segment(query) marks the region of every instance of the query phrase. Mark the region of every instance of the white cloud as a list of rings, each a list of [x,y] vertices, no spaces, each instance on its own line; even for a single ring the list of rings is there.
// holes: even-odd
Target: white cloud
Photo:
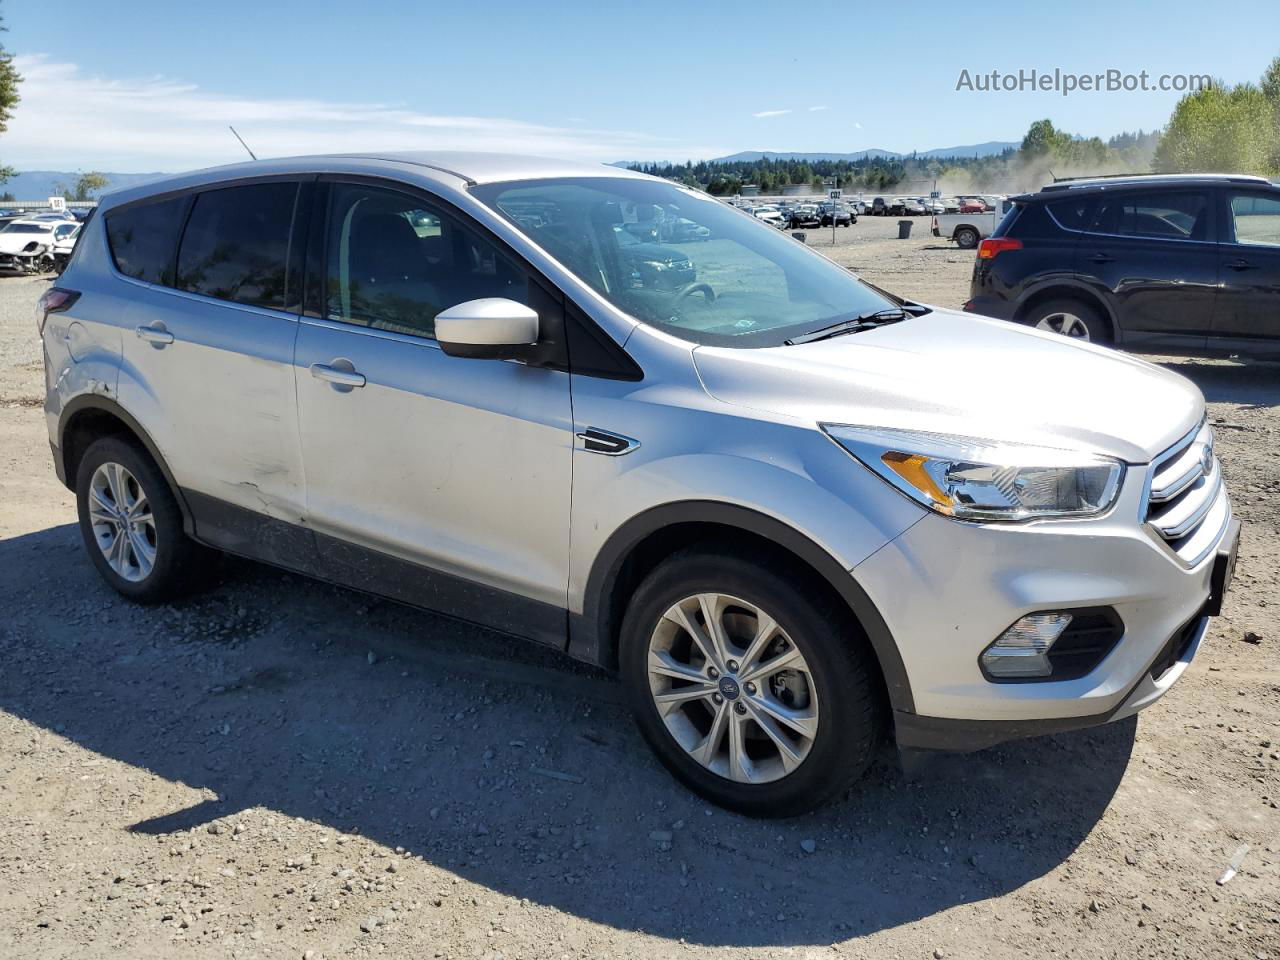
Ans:
[[[458,149],[526,153],[612,161],[716,156],[727,151],[715,146],[691,144],[631,131],[545,125],[508,118],[427,114],[399,105],[290,98],[246,97],[204,90],[195,85],[166,77],[115,78],[87,75],[75,64],[51,60],[46,54],[15,57],[15,66],[24,79],[20,102],[0,145],[0,161],[22,169],[97,169],[126,172],[182,169],[243,160],[243,150],[226,127],[233,124],[259,157],[365,150]]]
[[[809,112],[814,112],[825,111],[830,108],[826,105],[820,105],[816,106],[811,106],[807,108]]]
[[[860,122],[855,122],[854,124],[854,128],[857,129],[861,130],[862,126]]]
[[[751,114],[755,118],[765,118],[789,114],[793,112],[793,109],[777,109],[773,110],[765,110]]]

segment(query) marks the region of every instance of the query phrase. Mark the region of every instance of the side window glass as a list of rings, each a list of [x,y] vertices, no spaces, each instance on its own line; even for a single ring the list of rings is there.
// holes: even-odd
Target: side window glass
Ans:
[[[1208,240],[1208,193],[1199,191],[1154,191],[1147,193],[1103,197],[1094,230],[1101,233],[1128,236],[1183,240]]]
[[[1258,194],[1235,194],[1230,199],[1236,244],[1280,246],[1280,198]]]
[[[116,268],[124,275],[150,283],[173,285],[170,270],[181,216],[185,208],[187,198],[183,196],[155,202],[139,204],[106,214],[105,224],[109,247]]]
[[[474,299],[500,297],[528,303],[528,280],[524,272],[482,237],[423,201],[395,191],[350,184],[336,184],[332,187],[328,222],[325,314],[329,319],[433,339],[435,318],[443,309]]]
[[[1087,228],[1093,204],[1091,198],[1073,197],[1051,202],[1046,205],[1053,219],[1063,228],[1075,231],[1081,231]]]
[[[176,288],[232,302],[283,310],[285,302],[289,245],[298,185],[294,182],[271,182],[216,189],[197,194],[178,252]]]

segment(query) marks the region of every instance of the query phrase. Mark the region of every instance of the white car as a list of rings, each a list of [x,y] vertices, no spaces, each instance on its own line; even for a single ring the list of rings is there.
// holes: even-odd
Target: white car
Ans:
[[[0,270],[27,273],[47,272],[54,267],[54,246],[58,239],[79,230],[79,224],[74,221],[25,219],[10,222],[0,230]]]
[[[899,748],[961,750],[1125,719],[1157,701],[1187,669],[1229,585],[1239,536],[1200,390],[1174,371],[1050,332],[915,303],[868,286],[841,265],[702,194],[661,179],[593,163],[485,154],[411,153],[264,160],[186,174],[109,194],[38,310],[52,466],[74,493],[86,554],[110,587],[139,602],[163,601],[197,585],[214,548],[474,621],[617,671],[641,732],[668,769],[707,800],[753,816],[791,816],[840,794],[872,764],[890,730]],[[623,226],[656,209],[707,228],[714,241],[680,246],[637,240]],[[67,606],[51,584],[51,617]],[[1179,726],[1176,705],[1160,721]]]
[[[82,225],[77,222],[57,224],[54,231],[54,241],[52,251],[52,255],[54,262],[54,268],[59,274],[64,269],[70,258]]]
[[[763,207],[753,211],[753,216],[766,223],[779,229],[784,229],[788,225],[781,213],[775,208],[767,208]]]

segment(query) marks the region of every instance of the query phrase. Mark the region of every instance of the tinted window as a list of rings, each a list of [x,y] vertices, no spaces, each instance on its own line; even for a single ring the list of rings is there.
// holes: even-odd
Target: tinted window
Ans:
[[[1201,191],[1153,191],[1153,192],[1103,197],[1094,228],[1095,232],[1119,235],[1187,240],[1208,240],[1208,194]]]
[[[434,337],[435,316],[442,310],[473,299],[497,297],[528,303],[527,275],[485,239],[420,200],[398,192],[348,184],[333,185],[328,219],[326,316],[332,319],[423,337]]]
[[[197,194],[179,249],[176,287],[183,290],[244,304],[279,309],[284,308],[289,245],[297,188],[297,183],[277,182],[230,187]]]
[[[186,197],[176,197],[161,201],[140,204],[106,214],[105,224],[110,249],[117,269],[127,276],[152,283],[171,284],[170,271],[174,247],[181,217],[186,205]]]
[[[1093,205],[1091,198],[1081,197],[1072,197],[1051,202],[1046,205],[1053,219],[1063,228],[1079,231],[1087,228]]]
[[[1255,194],[1234,194],[1229,197],[1236,242],[1242,244],[1280,246],[1280,198],[1273,195]]]
[[[1050,213],[1045,203],[1033,202],[1020,205],[1016,205],[1006,214],[993,235],[1014,237],[1020,239],[1076,242],[1077,237],[1073,234],[1064,233],[1062,227]]]

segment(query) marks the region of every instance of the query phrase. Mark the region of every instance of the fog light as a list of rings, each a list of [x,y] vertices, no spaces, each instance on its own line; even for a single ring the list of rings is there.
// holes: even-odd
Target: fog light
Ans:
[[[981,655],[982,666],[991,677],[998,679],[1043,678],[1053,673],[1048,654],[1051,647],[1073,619],[1071,613],[1051,612],[1025,615],[1005,631]]]

